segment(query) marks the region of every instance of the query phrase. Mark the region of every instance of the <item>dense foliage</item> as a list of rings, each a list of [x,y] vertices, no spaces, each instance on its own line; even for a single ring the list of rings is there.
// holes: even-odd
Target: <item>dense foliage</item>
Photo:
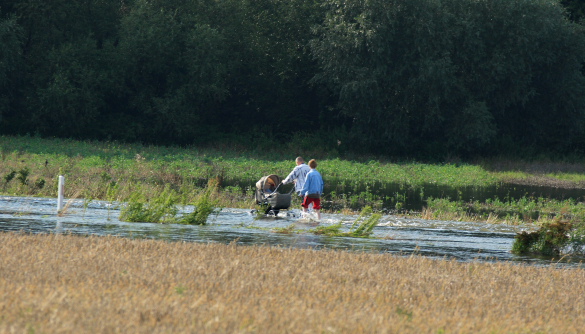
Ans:
[[[585,19],[585,2],[581,0],[560,0],[561,4],[567,9],[569,16],[571,20],[579,22]]]
[[[548,256],[569,255],[577,255],[582,256],[585,252],[585,226],[582,220],[574,221],[565,221],[556,219],[542,224],[538,230],[530,232],[524,231],[516,234],[512,252],[518,254],[536,254]]]
[[[541,146],[568,147],[577,136],[582,136],[585,84],[580,70],[584,55],[583,31],[567,21],[561,8],[555,2],[526,0],[465,1],[457,0],[433,1],[357,1],[344,5],[338,0],[328,1],[329,13],[313,46],[321,65],[320,79],[339,92],[341,110],[354,120],[355,128],[361,128],[359,139],[365,144],[377,145],[381,148],[391,143],[407,150],[419,149],[428,145],[433,149],[438,144],[467,151],[485,148],[497,138]]]
[[[538,0],[318,0],[191,0],[80,0],[74,1],[0,0],[0,133],[131,141],[168,144],[196,144],[236,138],[243,142],[260,138],[284,142],[309,137],[328,150],[371,152],[386,154],[429,155],[484,153],[525,148],[563,152],[582,152],[585,141],[585,30],[578,22],[584,7],[573,1]]]

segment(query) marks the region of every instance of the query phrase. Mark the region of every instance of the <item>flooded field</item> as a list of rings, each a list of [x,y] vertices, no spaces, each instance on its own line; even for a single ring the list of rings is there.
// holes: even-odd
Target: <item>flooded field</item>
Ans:
[[[309,232],[315,226],[299,218],[299,210],[282,211],[278,217],[257,218],[250,210],[225,208],[216,216],[210,217],[206,226],[198,226],[170,224],[136,223],[123,222],[119,220],[119,206],[113,202],[72,200],[63,216],[56,215],[56,199],[44,198],[0,197],[0,231],[21,231],[29,233],[62,233],[80,235],[112,235],[130,238],[146,238],[173,241],[236,243],[246,245],[264,245],[300,248],[323,248],[354,251],[382,252],[403,255],[418,254],[434,258],[452,258],[462,261],[513,261],[537,265],[553,264],[567,266],[580,266],[576,261],[558,263],[552,259],[517,256],[510,253],[516,232],[522,231],[522,227],[497,224],[404,219],[394,216],[384,216],[372,239],[321,236]],[[323,214],[322,225],[342,222],[348,230],[356,217],[334,214]],[[295,233],[277,233],[274,229],[290,226],[295,223]],[[188,212],[191,208],[185,206],[184,211]]]
[[[577,188],[561,188],[549,186],[537,186],[506,184],[499,184],[486,187],[474,187],[472,186],[456,188],[442,185],[430,184],[426,184],[414,187],[407,187],[403,185],[395,183],[390,183],[386,184],[375,184],[368,188],[358,189],[358,193],[367,191],[380,198],[384,199],[382,205],[385,209],[391,210],[395,208],[398,201],[402,209],[418,211],[425,207],[427,198],[448,198],[452,200],[471,201],[485,201],[489,199],[514,200],[518,200],[522,198],[548,198],[558,200],[565,200],[570,198],[580,201],[585,201],[585,189]],[[334,190],[339,193],[345,193],[350,190],[338,186],[331,189],[326,189],[326,194]]]

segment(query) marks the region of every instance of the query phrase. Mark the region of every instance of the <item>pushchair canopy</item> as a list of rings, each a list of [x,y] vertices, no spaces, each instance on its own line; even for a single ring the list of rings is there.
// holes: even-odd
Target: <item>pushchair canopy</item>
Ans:
[[[277,175],[272,174],[262,177],[256,184],[256,188],[261,191],[265,192],[268,191],[272,192],[273,191],[280,185],[281,181],[280,177]]]
[[[291,202],[291,194],[284,194],[277,192],[278,188],[281,183],[281,178],[277,175],[272,174],[262,177],[256,184],[256,190],[255,195],[257,204],[264,204],[268,205],[266,212],[273,211],[276,215],[280,209],[289,209]]]

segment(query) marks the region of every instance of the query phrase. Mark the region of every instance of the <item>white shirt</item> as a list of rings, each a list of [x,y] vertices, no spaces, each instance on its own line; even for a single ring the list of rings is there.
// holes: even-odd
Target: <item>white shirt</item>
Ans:
[[[304,164],[297,165],[287,177],[281,183],[286,184],[292,182],[296,180],[295,185],[295,190],[298,194],[302,190],[306,180],[306,176],[309,172],[311,168],[307,165],[303,163]]]

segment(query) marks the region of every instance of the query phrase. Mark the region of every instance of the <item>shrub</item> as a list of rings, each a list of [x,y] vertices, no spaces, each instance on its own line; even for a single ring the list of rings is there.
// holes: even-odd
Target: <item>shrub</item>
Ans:
[[[562,254],[567,248],[571,240],[571,232],[575,226],[572,222],[557,220],[545,223],[539,230],[532,232],[528,232],[524,231],[516,235],[512,250],[513,253],[520,254],[532,253],[550,256]]]
[[[178,212],[176,205],[177,195],[170,187],[165,187],[164,191],[159,195],[148,201],[143,194],[139,192],[135,192],[131,194],[128,204],[122,209],[120,216],[120,221],[135,222],[150,222],[154,223],[165,222],[172,222]]]
[[[177,222],[182,224],[205,225],[209,216],[214,213],[218,214],[221,209],[216,208],[217,204],[217,200],[212,198],[212,196],[216,191],[214,187],[207,187],[199,196],[196,200],[194,204],[194,211],[181,217]]]
[[[220,209],[216,209],[217,200],[211,198],[216,188],[207,188],[199,195],[194,204],[194,211],[179,217],[177,205],[179,201],[179,195],[167,185],[164,190],[157,196],[151,199],[146,199],[145,195],[138,191],[132,193],[127,204],[122,210],[120,217],[120,221],[137,222],[172,223],[202,225],[206,224],[208,217],[213,213],[219,213]]]

